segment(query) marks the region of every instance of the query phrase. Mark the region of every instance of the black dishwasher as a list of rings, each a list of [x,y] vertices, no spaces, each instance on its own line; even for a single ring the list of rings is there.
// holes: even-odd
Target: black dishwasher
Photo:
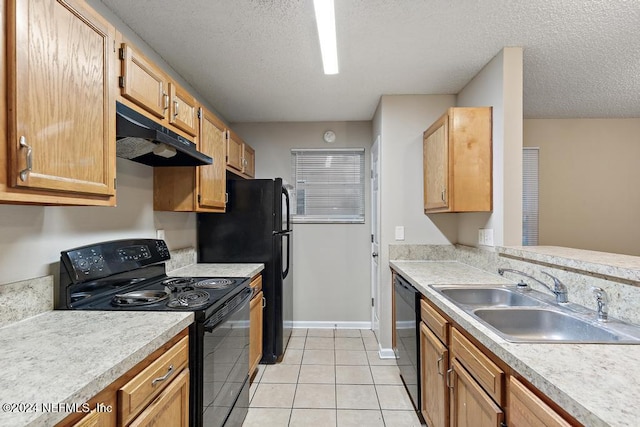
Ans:
[[[420,295],[407,281],[397,274],[394,281],[395,307],[396,348],[394,349],[401,377],[411,398],[416,411],[420,412],[420,370],[419,363],[420,357],[419,334],[419,323],[418,319]]]

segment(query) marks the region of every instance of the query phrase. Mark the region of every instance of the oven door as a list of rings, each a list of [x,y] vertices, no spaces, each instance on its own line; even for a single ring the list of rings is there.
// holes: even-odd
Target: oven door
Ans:
[[[251,289],[247,288],[238,295],[239,301],[231,302],[235,307],[223,307],[213,316],[205,321],[203,339],[203,426],[240,426],[248,410],[249,403],[248,394],[249,346],[249,303],[251,296]],[[230,415],[233,409],[233,416]]]

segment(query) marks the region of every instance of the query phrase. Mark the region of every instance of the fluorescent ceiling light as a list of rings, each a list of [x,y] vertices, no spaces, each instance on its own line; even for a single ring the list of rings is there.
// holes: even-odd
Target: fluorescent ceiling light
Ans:
[[[337,46],[335,23],[334,0],[314,0],[314,6],[320,44],[324,70],[324,74],[338,74],[338,69]]]

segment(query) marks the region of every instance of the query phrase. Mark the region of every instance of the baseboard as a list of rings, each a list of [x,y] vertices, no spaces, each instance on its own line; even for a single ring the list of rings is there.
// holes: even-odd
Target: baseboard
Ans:
[[[394,359],[396,358],[395,353],[392,348],[380,348],[378,352],[380,359]]]
[[[292,328],[306,328],[329,329],[364,329],[371,330],[371,322],[369,321],[300,321],[293,321]]]

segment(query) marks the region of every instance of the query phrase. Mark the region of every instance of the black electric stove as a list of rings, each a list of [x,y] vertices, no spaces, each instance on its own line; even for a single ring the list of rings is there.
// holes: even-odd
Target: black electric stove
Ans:
[[[195,319],[190,329],[190,426],[241,426],[248,407],[249,329],[249,302],[251,295],[250,278],[226,277],[171,277],[166,274],[165,262],[171,258],[164,240],[146,239],[132,239],[103,242],[72,249],[61,252],[59,285],[56,294],[56,309],[127,311],[192,311]]]

